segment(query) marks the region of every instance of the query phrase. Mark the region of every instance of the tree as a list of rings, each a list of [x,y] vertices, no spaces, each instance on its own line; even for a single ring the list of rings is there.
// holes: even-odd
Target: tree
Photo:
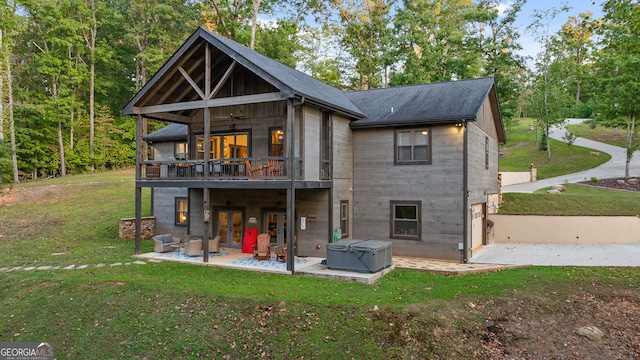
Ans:
[[[481,51],[478,42],[473,37],[471,24],[477,21],[479,16],[478,9],[471,1],[463,0],[404,0],[402,7],[398,9],[394,20],[395,28],[395,37],[397,41],[394,57],[397,67],[391,74],[391,85],[397,85],[443,81],[458,79],[472,78],[481,73],[481,68],[483,63]]]
[[[392,2],[388,0],[370,0],[356,1],[334,0],[331,5],[338,10],[344,29],[341,43],[347,50],[355,61],[354,87],[358,89],[370,89],[388,85],[388,81],[385,75],[386,66],[390,64],[387,60],[388,48],[390,41],[390,11]]]
[[[526,68],[523,58],[515,52],[522,48],[518,41],[520,34],[516,31],[515,21],[526,0],[519,0],[512,3],[502,15],[498,14],[499,0],[485,0],[478,3],[480,16],[478,34],[480,44],[485,62],[483,75],[494,77],[497,91],[501,106],[501,110],[507,133],[516,125],[521,101],[520,96],[524,89],[526,77]]]
[[[571,16],[567,22],[562,27],[555,42],[555,49],[556,55],[561,57],[566,60],[566,72],[568,82],[575,91],[575,98],[576,104],[587,101],[582,98],[582,89],[585,77],[588,72],[588,61],[590,57],[590,53],[593,48],[593,42],[591,38],[594,32],[599,27],[600,21],[593,18],[590,11],[585,13],[579,13],[578,16]]]
[[[540,145],[540,149],[546,149],[548,160],[551,160],[551,147],[548,141],[550,127],[563,121],[569,111],[570,106],[562,84],[566,75],[563,71],[559,61],[554,56],[548,27],[551,20],[560,13],[569,10],[564,7],[559,9],[554,8],[541,12],[536,12],[534,22],[527,28],[534,33],[536,40],[540,42],[542,47],[541,52],[537,55],[536,64],[537,73],[534,78],[531,87],[530,109],[532,114],[538,121],[539,126],[543,127],[544,134],[543,141]]]
[[[635,140],[637,115],[640,109],[640,101],[638,97],[640,90],[640,54],[638,50],[640,46],[640,6],[637,1],[615,0],[609,0],[604,3],[604,24],[600,30],[601,42],[602,47],[597,56],[596,69],[599,88],[594,98],[596,116],[600,122],[611,124],[615,122],[626,125],[627,131],[625,178],[629,178],[629,167],[634,151],[638,148],[638,144]]]

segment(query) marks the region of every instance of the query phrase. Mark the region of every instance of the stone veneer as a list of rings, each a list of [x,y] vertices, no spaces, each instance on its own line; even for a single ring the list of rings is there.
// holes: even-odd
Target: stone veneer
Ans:
[[[122,239],[135,239],[135,218],[121,218],[119,226],[119,237]],[[155,234],[155,217],[151,216],[152,217],[141,217],[141,239],[147,239],[152,238]]]

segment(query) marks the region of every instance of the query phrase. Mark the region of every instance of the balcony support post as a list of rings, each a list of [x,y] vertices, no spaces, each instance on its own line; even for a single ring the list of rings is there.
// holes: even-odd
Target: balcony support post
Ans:
[[[297,221],[295,215],[295,177],[294,172],[295,166],[294,162],[295,156],[295,108],[293,104],[293,99],[287,99],[287,115],[286,130],[285,134],[286,138],[286,147],[288,159],[286,163],[287,169],[287,175],[290,181],[290,186],[287,190],[287,222],[292,224],[287,232],[287,270],[294,274],[295,274],[295,261],[294,257],[295,253],[294,248],[296,246],[295,241],[295,236],[297,225]]]

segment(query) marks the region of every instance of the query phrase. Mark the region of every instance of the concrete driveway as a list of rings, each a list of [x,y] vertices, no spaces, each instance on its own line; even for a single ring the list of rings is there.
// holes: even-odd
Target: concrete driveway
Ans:
[[[640,235],[638,235],[638,243],[628,244],[520,244],[513,243],[489,244],[485,246],[474,255],[470,262],[477,264],[533,265],[550,266],[640,266]],[[583,182],[594,177],[599,179],[619,177],[623,177],[625,172],[626,150],[622,148],[582,138],[577,138],[574,144],[612,155],[611,160],[600,166],[589,170],[528,183],[505,186],[502,192],[523,192],[530,193],[543,188],[559,184]],[[630,166],[630,176],[635,177],[640,176],[640,151],[635,151]],[[550,137],[561,141],[565,131],[564,124],[551,130]],[[565,124],[571,124],[582,123],[585,119],[566,119]]]
[[[640,266],[640,243],[627,244],[516,244],[502,244],[489,244],[485,246],[474,255],[470,262],[476,264],[530,265],[551,266]]]
[[[556,185],[568,183],[576,183],[589,180],[593,177],[600,179],[611,178],[624,177],[625,172],[626,150],[623,148],[606,144],[599,142],[578,137],[574,143],[574,145],[592,149],[599,152],[610,154],[612,157],[609,161],[595,168],[576,173],[541,180],[534,182],[504,186],[502,190],[504,193],[509,192],[516,192],[531,193],[537,190]],[[566,119],[564,124],[552,128],[550,132],[550,137],[563,142],[562,136],[566,135],[565,124],[575,124],[582,123],[585,119]],[[630,176],[635,177],[640,176],[640,150],[634,152],[630,166]],[[553,155],[553,147],[551,150]]]

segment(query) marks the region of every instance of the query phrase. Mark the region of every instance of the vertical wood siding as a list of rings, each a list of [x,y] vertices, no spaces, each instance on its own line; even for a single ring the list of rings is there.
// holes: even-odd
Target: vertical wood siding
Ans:
[[[459,260],[460,254],[458,243],[462,241],[463,231],[463,131],[453,125],[432,126],[432,165],[394,165],[394,129],[363,129],[354,132],[354,218],[353,238],[390,240],[390,200],[422,201],[422,226],[421,241],[392,239],[394,254]]]

